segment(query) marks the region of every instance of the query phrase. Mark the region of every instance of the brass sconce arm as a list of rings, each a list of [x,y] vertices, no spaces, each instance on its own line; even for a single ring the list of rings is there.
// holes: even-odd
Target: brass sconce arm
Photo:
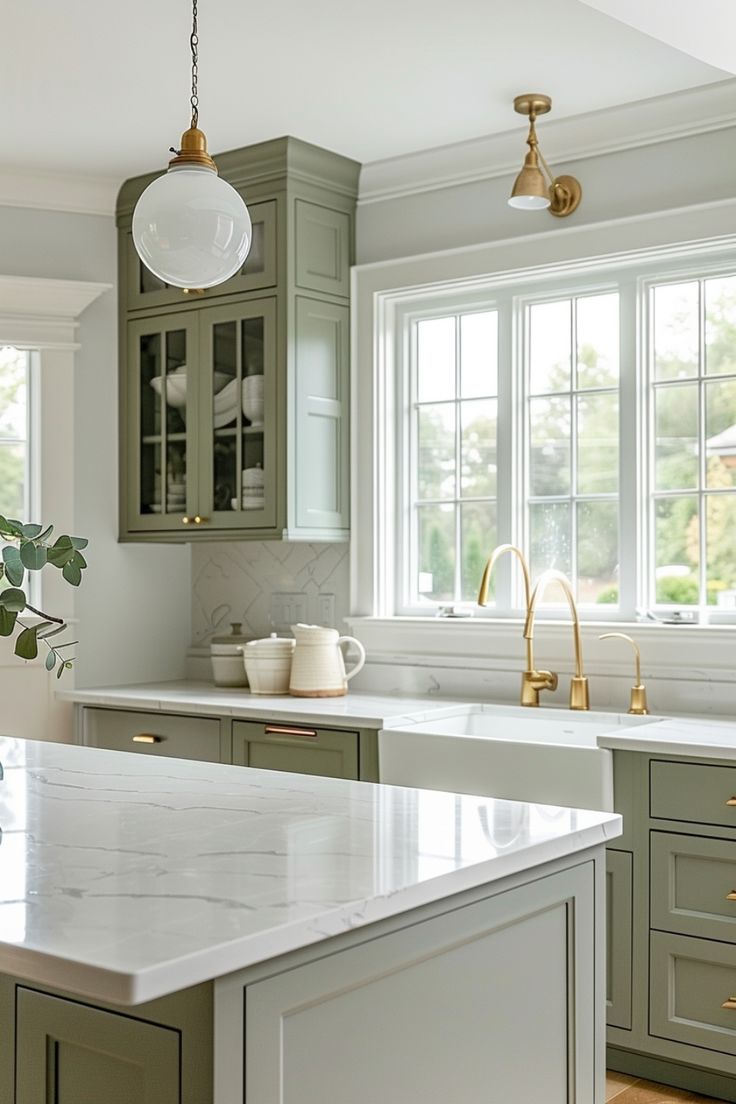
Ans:
[[[575,660],[575,671],[570,684],[570,708],[574,710],[589,710],[588,680],[584,673],[579,619],[571,584],[564,574],[555,569],[547,569],[539,578],[533,592],[527,615],[524,631],[524,635],[527,640],[533,640],[536,609],[548,585],[555,581],[559,583],[564,592],[570,608]],[[555,675],[555,687],[557,683],[557,676]],[[532,704],[523,701],[522,704]]]
[[[635,715],[649,715],[646,690],[641,680],[641,671],[640,650],[637,643],[627,634],[620,632],[611,632],[599,636],[600,640],[619,638],[628,642],[633,648],[635,655],[636,681],[630,692],[630,705],[627,713]]]

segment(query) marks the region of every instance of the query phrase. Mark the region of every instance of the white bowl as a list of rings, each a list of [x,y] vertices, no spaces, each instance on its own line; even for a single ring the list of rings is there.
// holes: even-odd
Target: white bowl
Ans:
[[[242,646],[245,667],[252,694],[288,694],[291,671],[292,657],[296,641],[290,638],[278,639],[274,637],[270,639],[250,642]]]
[[[237,408],[237,380],[231,379],[225,386],[214,395],[213,406],[215,413],[219,413],[230,407]]]
[[[215,411],[213,419],[214,428],[223,428],[236,419],[237,413],[237,407],[236,405],[231,408],[226,409],[219,413]]]
[[[165,399],[168,405],[178,409],[185,408],[187,400],[187,377],[185,373],[173,373],[166,376]],[[151,379],[150,386],[161,396],[163,392],[162,377],[158,376]]]

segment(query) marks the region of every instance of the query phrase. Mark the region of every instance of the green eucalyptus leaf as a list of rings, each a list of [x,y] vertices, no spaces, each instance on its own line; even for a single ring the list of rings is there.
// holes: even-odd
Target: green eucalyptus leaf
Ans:
[[[70,560],[63,566],[62,573],[66,582],[75,587],[79,586],[81,582],[81,568],[75,563]]]
[[[59,664],[56,674],[57,679],[60,679],[67,665],[63,662]]]
[[[0,605],[0,637],[7,637],[11,635],[15,627],[18,614],[14,611],[8,611],[4,606]]]
[[[50,638],[66,631],[68,625],[64,624],[50,630],[39,633],[39,640],[48,640]]]
[[[29,539],[35,539],[42,532],[43,526],[34,523],[32,524],[26,524],[22,525],[22,537]]]
[[[34,625],[33,627],[25,628],[16,639],[15,648],[15,654],[24,659],[29,660],[33,660],[38,656],[37,630]]]
[[[79,550],[83,549],[88,546],[89,542],[87,538],[75,537],[70,538],[72,544],[75,549]]]
[[[41,532],[38,536],[37,541],[46,541],[50,537],[53,532],[53,526],[49,526]]]
[[[18,537],[22,536],[22,532],[23,526],[21,522],[16,519],[6,519],[6,532],[10,533],[13,537]]]
[[[56,653],[52,650],[50,650],[47,655],[45,661],[45,666],[47,671],[52,671],[56,665],[57,659]]]
[[[47,558],[49,563],[58,568],[63,568],[73,556],[75,551],[71,542],[71,539],[67,536],[62,536],[57,539],[52,548],[47,550]]]
[[[24,574],[24,568],[22,563],[19,549],[14,546],[5,546],[2,551],[2,556],[5,566],[5,573],[9,581],[13,587],[18,587],[22,585]]]
[[[26,607],[27,603],[26,595],[22,590],[14,588],[10,588],[0,592],[0,605],[7,611],[11,613],[20,613]]]
[[[26,540],[21,542],[20,553],[20,559],[24,567],[30,571],[35,571],[40,570],[47,564],[47,550],[45,546],[36,544],[33,540]]]
[[[2,579],[5,573],[5,566],[3,562],[0,562],[0,580]]]

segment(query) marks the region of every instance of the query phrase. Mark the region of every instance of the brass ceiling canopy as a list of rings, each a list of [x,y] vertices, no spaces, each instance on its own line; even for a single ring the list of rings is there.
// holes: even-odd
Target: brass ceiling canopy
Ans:
[[[565,174],[555,178],[539,148],[535,124],[537,116],[548,113],[552,107],[551,97],[538,93],[526,93],[514,97],[514,111],[529,117],[529,130],[527,141],[529,148],[522,168],[516,179],[508,202],[510,206],[523,210],[548,209],[555,217],[565,217],[577,209],[582,197],[582,189],[576,178]]]
[[[182,134],[180,150],[172,150],[176,155],[169,163],[169,167],[175,166],[196,165],[217,171],[216,164],[207,151],[207,143],[205,133],[193,124]]]

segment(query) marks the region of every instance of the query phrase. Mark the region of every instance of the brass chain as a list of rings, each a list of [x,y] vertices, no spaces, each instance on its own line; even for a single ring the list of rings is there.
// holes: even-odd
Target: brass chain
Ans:
[[[199,103],[198,92],[198,28],[197,17],[198,13],[197,4],[197,0],[193,0],[192,7],[192,31],[190,37],[190,45],[192,57],[192,69],[191,92],[190,102],[192,111],[191,120],[191,127],[196,128],[198,124],[198,107]]]

